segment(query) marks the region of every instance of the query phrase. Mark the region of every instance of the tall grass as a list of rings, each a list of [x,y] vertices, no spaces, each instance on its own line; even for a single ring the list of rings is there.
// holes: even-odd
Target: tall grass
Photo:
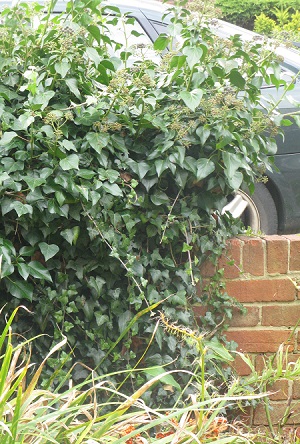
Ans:
[[[181,408],[175,406],[167,412],[163,409],[151,409],[143,402],[142,397],[156,383],[178,384],[173,376],[175,371],[165,371],[161,367],[139,370],[157,374],[128,397],[119,391],[110,383],[110,375],[95,378],[92,370],[89,379],[73,387],[71,375],[56,389],[39,389],[39,381],[43,367],[49,358],[67,343],[65,338],[51,350],[41,364],[35,368],[30,358],[30,347],[33,340],[16,339],[12,332],[12,324],[19,307],[11,314],[0,337],[1,362],[0,379],[0,444],[43,444],[54,443],[58,444],[135,443],[200,443],[213,441],[220,444],[234,442],[249,442],[248,438],[236,432],[220,414],[228,403],[235,404],[252,396],[236,396],[238,384],[233,384],[225,396],[208,397],[203,389],[203,370],[194,372],[182,370],[191,377],[191,384],[200,386]]]

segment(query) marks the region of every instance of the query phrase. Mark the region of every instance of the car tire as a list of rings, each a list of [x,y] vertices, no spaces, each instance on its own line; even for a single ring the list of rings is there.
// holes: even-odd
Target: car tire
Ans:
[[[269,191],[263,183],[257,183],[255,187],[255,192],[251,195],[249,192],[242,190],[237,191],[248,204],[242,216],[243,222],[246,228],[249,227],[256,233],[261,232],[265,234],[278,234],[278,216],[276,207],[273,199]]]

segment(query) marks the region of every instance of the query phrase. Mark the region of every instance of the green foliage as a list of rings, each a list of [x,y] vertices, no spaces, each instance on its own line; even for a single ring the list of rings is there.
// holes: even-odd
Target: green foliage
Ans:
[[[77,385],[73,385],[73,368],[61,378],[62,382],[56,389],[52,388],[49,380],[46,388],[40,389],[39,384],[43,368],[51,357],[57,353],[66,341],[65,337],[50,351],[40,365],[33,370],[32,358],[30,348],[37,338],[27,340],[18,338],[11,332],[16,318],[26,307],[17,307],[7,319],[0,337],[0,444],[26,443],[31,444],[65,444],[130,443],[135,442],[168,444],[173,442],[182,443],[237,443],[262,442],[266,443],[281,442],[284,436],[282,428],[292,413],[289,400],[283,417],[278,424],[272,424],[270,415],[269,396],[275,382],[286,380],[295,381],[299,379],[300,371],[299,359],[291,363],[287,348],[282,345],[276,354],[267,358],[261,371],[257,372],[251,360],[245,355],[237,353],[250,369],[252,373],[243,380],[234,379],[227,385],[226,392],[222,395],[216,390],[211,395],[207,389],[211,382],[204,370],[211,359],[223,364],[233,360],[232,355],[216,340],[212,341],[197,332],[177,324],[170,324],[163,315],[162,320],[165,330],[178,341],[196,344],[197,358],[192,369],[179,371],[189,376],[188,384],[181,390],[180,405],[176,402],[168,411],[164,408],[150,407],[140,398],[146,395],[154,385],[167,385],[169,390],[178,385],[175,379],[178,371],[167,371],[160,366],[138,370],[137,375],[145,373],[148,381],[126,395],[111,384],[111,375],[96,376],[94,372],[90,371],[86,380]],[[259,431],[247,433],[245,428],[236,427],[236,420],[232,427],[226,415],[229,405],[240,409],[241,403],[264,402],[270,429],[270,437],[266,432],[261,436]],[[289,443],[296,443],[296,433],[289,428]],[[186,397],[189,385],[195,388],[192,396]],[[122,371],[122,377],[126,379],[131,371]]]
[[[291,360],[291,349],[289,344],[292,340],[293,335],[299,323],[294,328],[289,338],[286,343],[280,345],[276,353],[263,357],[263,364],[260,370],[256,370],[250,357],[236,352],[240,358],[244,361],[251,371],[250,375],[244,378],[241,383],[245,387],[247,384],[253,392],[260,393],[273,392],[276,388],[276,384],[280,381],[293,381],[298,383],[300,375],[300,359]],[[264,407],[265,413],[270,434],[270,441],[281,442],[284,438],[286,432],[284,429],[293,414],[294,403],[291,397],[286,394],[285,410],[282,412],[282,416],[272,417],[271,412],[272,408],[270,400],[270,395],[260,400]],[[288,442],[297,443],[299,438],[296,435],[295,430],[289,430]]]
[[[12,333],[12,326],[19,309],[25,307],[17,307],[8,319],[4,329],[0,336],[0,400],[0,444],[26,443],[31,444],[44,444],[53,443],[57,444],[86,443],[86,444],[135,442],[134,438],[146,444],[174,442],[175,436],[178,443],[195,442],[211,442],[212,436],[215,442],[248,442],[244,436],[227,429],[226,418],[218,418],[227,402],[238,403],[246,397],[250,399],[261,398],[265,395],[236,395],[235,391],[241,393],[241,387],[235,383],[227,395],[198,400],[197,394],[181,407],[174,405],[171,412],[164,409],[152,409],[139,399],[156,384],[167,384],[169,388],[177,385],[172,371],[166,371],[159,366],[143,369],[149,377],[146,383],[142,385],[128,397],[110,385],[109,376],[96,378],[92,371],[85,381],[75,386],[73,385],[71,371],[64,377],[61,385],[55,390],[49,388],[41,390],[38,386],[42,370],[48,359],[61,348],[66,341],[66,337],[50,351],[39,367],[32,374],[31,370],[32,364],[28,346],[33,340],[24,340],[15,345],[15,339]],[[190,379],[190,385],[198,382],[197,374],[184,370]],[[218,349],[224,353],[225,349],[219,344]],[[108,393],[111,400],[105,402]],[[197,344],[203,343],[198,337]]]
[[[263,13],[260,14],[260,15],[256,17],[254,24],[254,31],[263,34],[270,36],[274,30],[276,26],[276,24],[275,20],[274,20],[269,17],[268,17]]]
[[[276,19],[277,20],[272,19],[264,14],[263,13],[256,17],[254,24],[254,30],[257,32],[268,35],[268,36],[272,36],[285,41],[300,41],[300,12],[291,13],[291,8],[289,7],[285,8],[281,7],[282,8],[274,8],[273,13]]]
[[[274,13],[270,14],[271,11],[281,10],[281,7],[285,8],[289,7],[291,13],[295,13],[300,8],[300,4],[299,0],[291,0],[287,1],[277,0],[245,0],[241,2],[237,0],[217,0],[216,4],[221,10],[223,19],[252,30],[254,26],[255,17],[263,13],[273,19],[275,19]]]
[[[287,30],[294,31],[299,33],[300,31],[300,11],[296,11],[295,13],[291,15],[289,20],[284,29]]]
[[[289,7],[284,8],[282,3],[280,7],[275,7],[272,12],[275,16],[279,26],[282,28],[289,22],[290,18],[290,12],[291,8]]]
[[[165,365],[178,356],[175,367],[185,368],[193,361],[195,351],[165,336],[161,326],[157,326],[156,336],[147,353],[143,355],[156,324],[155,318],[149,316],[132,323],[136,313],[144,309],[150,313],[152,305],[164,300],[163,310],[168,318],[196,327],[190,307],[197,298],[197,285],[201,280],[199,266],[210,253],[213,259],[219,255],[228,237],[238,232],[237,226],[227,215],[219,216],[227,197],[243,183],[250,187],[271,163],[278,129],[272,118],[277,111],[274,103],[262,113],[260,90],[262,82],[284,84],[271,51],[254,42],[245,49],[237,36],[228,41],[215,37],[203,20],[183,9],[175,8],[169,29],[154,44],[159,56],[147,55],[149,47],[129,47],[128,39],[118,42],[111,37],[108,27],[133,23],[133,19],[101,6],[99,0],[93,0],[82,8],[82,2],[68,3],[66,14],[59,16],[44,14],[42,6],[23,3],[16,7],[2,10],[0,25],[0,115],[1,119],[0,160],[0,206],[2,217],[0,226],[1,284],[2,303],[10,310],[22,302],[34,313],[20,316],[15,327],[19,332],[48,333],[36,343],[35,354],[44,357],[64,333],[76,361],[81,360],[100,374],[130,368],[143,356],[143,365]],[[210,300],[211,316],[204,323],[214,331],[219,323],[215,314],[225,304],[228,315],[235,303],[220,291]],[[62,350],[58,359],[48,359],[47,364],[50,375],[59,363],[70,359],[68,351]],[[87,371],[84,367],[74,367],[75,381],[86,378]],[[179,47],[165,54],[164,48],[173,48],[174,31],[181,36]],[[160,389],[158,395],[166,403],[175,393]],[[133,372],[130,384],[140,383],[140,379]]]

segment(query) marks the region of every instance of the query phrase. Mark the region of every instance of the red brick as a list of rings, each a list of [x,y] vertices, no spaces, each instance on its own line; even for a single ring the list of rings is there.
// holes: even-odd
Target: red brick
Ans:
[[[294,365],[296,362],[300,360],[300,354],[298,353],[289,353],[288,358],[288,362],[290,365]]]
[[[257,276],[263,276],[264,272],[265,242],[262,238],[253,238],[241,237],[244,242],[243,251],[243,262],[242,260],[243,267],[243,271],[252,275]]]
[[[269,326],[288,326],[292,327],[296,325],[299,320],[300,316],[300,307],[298,303],[298,305],[290,304],[284,305],[268,305],[262,307],[262,325]]]
[[[293,351],[295,355],[300,352],[299,345],[300,347],[300,333],[299,328],[295,329],[295,327],[292,331],[295,337],[295,346]],[[292,362],[294,362],[293,358],[291,361]]]
[[[269,395],[270,400],[276,401],[281,400],[287,400],[289,396],[289,387],[288,380],[284,379],[282,379],[277,381],[273,384],[267,386],[267,391],[272,393]]]
[[[227,244],[226,251],[222,255],[219,260],[218,269],[224,268],[224,278],[229,279],[238,278],[241,273],[241,252],[242,242],[239,238],[234,238],[229,240]]]
[[[238,345],[238,351],[245,353],[261,353],[276,352],[281,344],[287,342],[290,337],[290,330],[230,330],[226,332],[226,336],[229,341],[235,341]],[[292,337],[290,345],[292,350],[294,337],[293,339]]]
[[[205,261],[200,267],[201,276],[204,278],[213,277],[216,273],[217,270],[216,265],[213,264],[212,261],[209,260],[209,256]]]
[[[294,371],[295,373],[295,366],[300,367],[300,354],[298,351],[294,352],[291,349],[289,354],[288,352],[287,360],[286,361],[288,364],[289,371]],[[297,373],[298,375],[298,372]]]
[[[288,253],[289,247],[288,240],[282,236],[274,235],[272,236],[267,236],[266,238],[267,264],[267,269],[268,273],[277,273],[286,274],[288,270]]]
[[[201,280],[197,283],[197,294],[201,299],[201,296],[204,294],[202,293],[206,293],[206,289],[209,285],[211,280],[209,278],[205,278]]]
[[[259,354],[261,355],[256,355],[255,360],[255,368],[258,373],[261,373],[265,367],[269,357],[272,356],[274,356],[274,354],[269,355],[267,354]]]
[[[298,380],[294,381],[293,380],[292,391],[292,395],[293,399],[300,399],[300,381]]]
[[[235,409],[235,417],[238,422],[239,423],[243,426],[252,426],[253,422],[253,407],[247,406],[248,407],[243,407],[243,409],[241,410]]]
[[[230,322],[230,326],[233,327],[253,327],[258,325],[260,321],[260,311],[259,307],[253,306],[248,306],[250,307],[246,307],[247,311],[245,314],[241,313],[238,309],[234,309],[233,312],[233,317],[231,321]]]
[[[295,235],[290,235],[284,236],[290,243],[290,251],[289,270],[292,271],[300,271],[300,235],[298,234],[293,234]]]
[[[287,401],[271,401],[270,403],[271,409],[269,409],[271,420],[274,427],[282,420],[286,411],[287,405]],[[268,423],[266,416],[264,405],[260,404],[254,409],[254,425],[267,425]],[[299,424],[300,420],[300,404],[295,402],[291,406],[291,416],[287,419],[287,424],[291,425],[292,424]]]
[[[202,305],[193,305],[193,311],[197,321],[199,321],[201,324],[201,317],[204,317],[207,311],[207,307]]]
[[[234,297],[241,302],[251,303],[252,302],[257,302],[294,301],[296,294],[296,288],[289,278],[278,279],[272,278],[274,279],[247,280],[231,281],[226,282],[226,290],[230,296]]]
[[[239,376],[246,376],[250,375],[252,371],[248,364],[238,355],[237,355],[233,362],[232,366],[236,372]]]

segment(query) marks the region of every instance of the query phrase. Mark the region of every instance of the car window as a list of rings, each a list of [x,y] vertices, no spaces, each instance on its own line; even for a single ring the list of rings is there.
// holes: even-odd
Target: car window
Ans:
[[[166,33],[168,25],[161,22],[156,21],[152,20],[150,22],[154,28],[157,32],[158,34],[165,33]]]

